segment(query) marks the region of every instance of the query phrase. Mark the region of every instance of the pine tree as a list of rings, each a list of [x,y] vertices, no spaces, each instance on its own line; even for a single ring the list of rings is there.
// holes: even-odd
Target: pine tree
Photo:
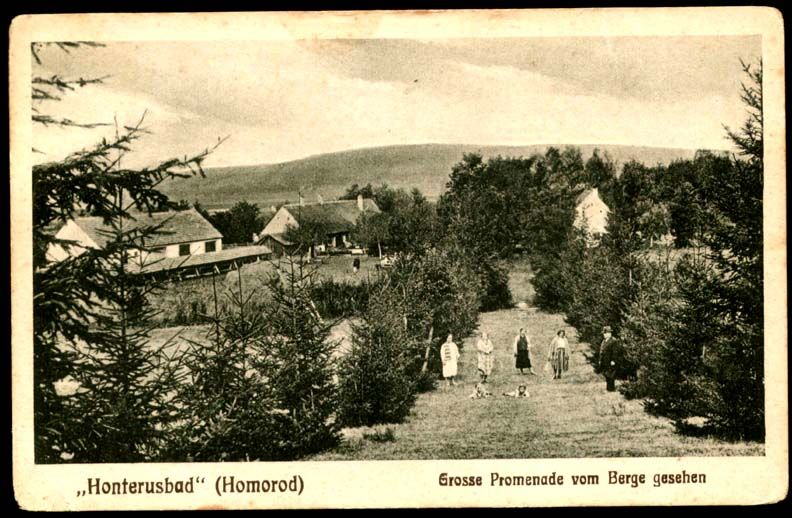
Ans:
[[[272,444],[271,460],[285,460],[298,458],[334,446],[338,440],[338,424],[335,418],[337,394],[334,378],[336,373],[334,353],[338,344],[328,339],[331,324],[322,320],[310,296],[314,282],[315,272],[289,259],[281,275],[274,275],[268,284],[272,303],[265,310],[267,333],[257,344],[252,365],[267,382],[276,408],[274,432],[270,440]]]
[[[261,301],[265,296],[260,287],[246,290],[243,285],[241,272],[237,270],[237,286],[223,295],[227,298],[224,310],[219,307],[215,277],[212,278],[214,316],[204,341],[190,341],[189,350],[184,356],[185,381],[180,388],[177,398],[181,420],[172,432],[173,439],[168,449],[167,458],[174,461],[245,461],[270,459],[278,454],[277,444],[273,439],[277,410],[268,379],[257,369],[255,355],[263,348],[262,343],[268,333]]]
[[[739,132],[727,131],[740,153],[729,161],[702,155],[695,162],[704,194],[695,197],[703,201],[701,225],[695,232],[701,244],[680,260],[674,270],[673,287],[661,294],[648,292],[642,286],[626,314],[625,329],[635,344],[639,353],[643,349],[637,383],[628,388],[628,394],[646,398],[648,410],[673,418],[680,429],[688,430],[688,417],[706,417],[705,431],[729,438],[762,440],[764,436],[763,251],[762,226],[763,163],[762,150],[762,70],[760,62],[757,68],[743,65],[750,82],[743,86],[743,100],[748,108],[748,119]],[[657,285],[663,287],[668,283],[662,280]]]
[[[762,65],[760,60],[757,66],[742,64],[749,81],[743,85],[742,99],[748,111],[746,121],[739,131],[726,130],[738,150],[738,156],[733,157],[731,167],[714,170],[705,180],[705,188],[709,194],[709,224],[702,240],[708,250],[707,259],[712,266],[711,274],[703,279],[699,288],[706,299],[701,302],[706,310],[711,333],[705,360],[712,382],[711,386],[701,391],[703,407],[713,426],[727,434],[744,438],[764,438],[764,343],[763,256],[763,144]]]
[[[409,334],[406,316],[405,301],[398,296],[398,291],[385,286],[371,298],[368,308],[361,316],[359,323],[353,324],[352,347],[341,360],[339,370],[339,420],[346,426],[369,426],[379,423],[400,423],[408,414],[413,405],[420,385],[423,345],[419,340]]]
[[[147,169],[121,168],[121,160],[145,131],[140,120],[135,126],[116,128],[115,136],[60,160],[34,166],[32,173],[33,194],[34,396],[35,454],[36,462],[142,460],[154,457],[163,423],[171,418],[167,406],[171,383],[167,378],[176,374],[162,354],[168,347],[144,348],[151,313],[145,302],[145,295],[153,287],[142,277],[133,275],[130,251],[142,248],[142,241],[159,230],[153,226],[133,225],[131,212],[148,212],[173,206],[156,188],[166,178],[202,173],[201,164],[210,150],[189,158],[167,160]],[[69,128],[96,128],[107,124],[56,118],[45,113],[43,105],[79,88],[101,83],[105,78],[64,78],[38,76],[33,78],[34,123]],[[83,249],[75,243],[57,239],[53,230],[80,212],[103,218],[109,243],[104,249]],[[32,45],[33,58],[40,65],[45,48],[76,49],[100,46],[92,43],[63,42]],[[72,252],[71,257],[54,263],[46,252],[56,246]]]
[[[78,429],[82,436],[71,449],[75,462],[128,462],[157,460],[162,443],[167,439],[168,427],[177,415],[172,399],[179,382],[179,364],[172,340],[152,347],[149,337],[153,312],[148,301],[148,294],[155,288],[147,278],[138,272],[141,267],[145,268],[144,258],[133,255],[144,237],[152,236],[158,229],[151,227],[142,227],[123,217],[109,221],[108,237],[112,238],[101,253],[100,266],[88,281],[97,288],[96,295],[102,300],[92,316],[90,341],[66,345],[74,354],[73,370],[70,374],[79,385],[79,389],[68,400],[67,407],[81,418]],[[120,186],[116,193],[118,211],[123,210],[123,195]]]

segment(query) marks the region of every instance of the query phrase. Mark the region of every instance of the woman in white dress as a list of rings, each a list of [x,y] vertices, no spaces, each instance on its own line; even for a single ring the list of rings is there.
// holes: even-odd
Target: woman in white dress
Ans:
[[[457,363],[459,356],[459,351],[457,345],[453,342],[453,338],[452,334],[449,334],[446,341],[442,345],[440,349],[440,354],[442,365],[442,370],[443,376],[447,381],[447,385],[455,385],[454,379],[457,374]]]

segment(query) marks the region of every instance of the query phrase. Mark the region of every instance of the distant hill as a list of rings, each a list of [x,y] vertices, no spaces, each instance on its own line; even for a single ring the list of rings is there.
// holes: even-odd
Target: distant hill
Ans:
[[[241,199],[264,207],[288,200],[296,202],[300,188],[306,201],[314,201],[319,194],[326,200],[335,199],[354,183],[378,185],[384,183],[395,187],[418,188],[429,198],[435,198],[443,192],[453,165],[459,162],[465,153],[479,152],[486,157],[501,156],[528,156],[544,152],[550,145],[512,146],[495,146],[424,144],[357,149],[318,155],[283,163],[206,169],[206,178],[175,179],[162,185],[162,190],[174,200],[200,201],[207,208],[227,208]],[[695,150],[683,149],[609,145],[578,145],[586,160],[596,148],[608,153],[619,165],[634,159],[647,165],[666,164],[675,159],[693,158]]]

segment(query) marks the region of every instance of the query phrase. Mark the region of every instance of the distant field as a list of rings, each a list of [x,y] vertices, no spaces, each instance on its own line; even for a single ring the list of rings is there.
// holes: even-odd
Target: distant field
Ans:
[[[158,327],[165,327],[193,323],[199,320],[201,315],[214,315],[212,277],[204,277],[169,283],[148,297],[157,315],[153,318]],[[342,255],[324,257],[304,267],[315,272],[317,280],[328,278],[341,282],[356,284],[366,281],[373,281],[381,274],[375,266],[380,263],[378,257]],[[286,259],[275,259],[271,261],[264,261],[243,265],[241,271],[242,288],[245,292],[256,289],[266,293],[262,287],[274,272],[277,264],[285,270],[288,266]],[[218,276],[215,280],[215,288],[218,295],[218,303],[220,308],[229,303],[229,294],[239,289],[239,275],[235,270]],[[360,259],[361,266],[358,272],[352,272],[352,263],[354,258]]]
[[[163,184],[160,188],[174,200],[200,201],[206,208],[228,208],[238,201],[243,200],[265,207],[286,201],[297,201],[299,190],[307,200],[314,200],[318,194],[325,199],[335,199],[354,183],[361,185],[387,183],[392,186],[410,189],[417,188],[430,198],[435,198],[443,192],[453,165],[460,162],[465,153],[481,152],[485,157],[502,156],[530,156],[536,153],[543,153],[549,145],[513,146],[494,146],[426,144],[359,149],[313,156],[298,160],[277,164],[241,166],[207,169],[205,178],[176,179]],[[684,149],[605,145],[579,145],[584,158],[588,158],[596,147],[606,152],[620,164],[634,159],[649,165],[664,163],[680,158],[693,158],[695,150]]]

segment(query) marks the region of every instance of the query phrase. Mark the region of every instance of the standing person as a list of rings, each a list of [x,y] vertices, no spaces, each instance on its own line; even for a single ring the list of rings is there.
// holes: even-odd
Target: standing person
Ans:
[[[442,345],[440,349],[440,353],[442,365],[442,370],[443,376],[447,381],[448,386],[455,385],[454,379],[457,374],[457,362],[459,355],[459,351],[457,345],[453,342],[453,338],[452,334],[449,334],[446,341]]]
[[[554,375],[554,379],[559,379],[562,377],[562,373],[568,371],[569,365],[568,342],[565,336],[565,330],[561,329],[557,333],[551,342],[547,360],[550,361],[553,367]]]
[[[355,258],[353,259],[353,263],[352,270],[353,268],[353,273],[357,273],[360,268],[360,260],[359,258]]]
[[[606,391],[615,391],[615,380],[618,369],[618,344],[612,335],[612,331],[610,326],[605,326],[602,331],[603,333],[603,340],[600,346],[599,352],[598,367],[601,373],[605,376],[606,382]]]
[[[478,368],[481,383],[486,383],[488,378],[491,374],[493,368],[494,358],[493,359],[494,347],[487,333],[482,331],[480,338],[477,343],[478,357]]]
[[[519,333],[515,338],[514,343],[514,355],[516,358],[516,366],[520,371],[521,374],[525,374],[523,369],[529,369],[531,374],[535,374],[531,364],[530,351],[531,347],[530,340],[527,335],[524,328],[520,328]]]

